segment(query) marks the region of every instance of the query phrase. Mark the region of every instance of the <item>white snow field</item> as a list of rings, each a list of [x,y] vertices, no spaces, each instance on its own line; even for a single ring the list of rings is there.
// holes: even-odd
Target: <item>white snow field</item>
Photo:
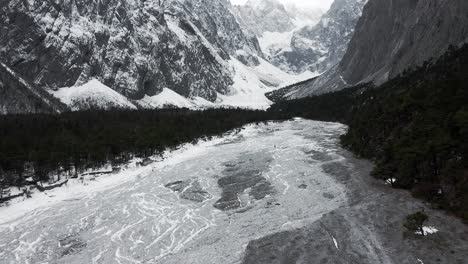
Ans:
[[[74,111],[82,110],[86,110],[94,108],[98,108],[103,110],[107,110],[115,108],[128,109],[136,109],[136,106],[125,97],[102,83],[95,79],[93,79],[81,86],[61,88],[56,91],[49,91],[56,97]]]
[[[101,178],[89,185],[90,191],[70,186],[72,196],[61,194],[66,191],[57,191],[60,199],[53,199],[48,203],[42,203],[33,210],[17,212],[16,207],[21,207],[21,203],[1,208],[0,229],[0,263],[228,263],[239,263],[248,241],[276,232],[301,227],[318,219],[323,214],[336,208],[345,201],[343,187],[322,170],[320,162],[314,163],[304,154],[308,151],[324,151],[337,162],[342,159],[331,145],[336,145],[336,135],[345,132],[345,126],[337,124],[296,120],[288,122],[246,126],[239,134],[214,141],[215,144],[202,143],[203,147],[195,146],[163,161],[140,169],[141,174],[129,173],[129,179],[115,181],[113,186],[103,179],[105,188],[92,188],[93,184],[100,185]],[[222,195],[223,189],[217,184],[220,179],[248,178],[261,175],[262,184],[238,190],[235,206],[230,209],[218,209],[214,207]],[[196,180],[209,195],[205,201],[194,201],[166,187],[167,183]],[[16,218],[6,217],[11,211]],[[239,181],[240,187],[246,182]]]

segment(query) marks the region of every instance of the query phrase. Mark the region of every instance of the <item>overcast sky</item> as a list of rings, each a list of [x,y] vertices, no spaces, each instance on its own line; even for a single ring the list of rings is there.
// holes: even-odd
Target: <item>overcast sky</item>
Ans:
[[[281,0],[279,1],[285,3],[290,2],[294,3],[299,6],[319,7],[325,10],[326,9],[328,9],[333,1],[334,0]],[[229,0],[234,4],[244,4],[249,0]]]

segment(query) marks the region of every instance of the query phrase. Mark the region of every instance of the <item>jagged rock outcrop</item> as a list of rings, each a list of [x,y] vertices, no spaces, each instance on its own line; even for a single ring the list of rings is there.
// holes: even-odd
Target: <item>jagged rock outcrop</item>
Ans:
[[[0,62],[0,114],[18,114],[27,112],[30,113],[59,113],[67,110],[67,107],[61,103],[58,99],[54,98],[47,92],[29,83],[20,77],[6,65]]]
[[[278,66],[283,69],[297,73],[301,73],[305,71],[317,72],[321,73],[329,69],[339,62],[345,53],[347,46],[353,35],[355,27],[362,13],[362,9],[368,0],[335,0],[327,13],[323,15],[319,23],[312,25],[306,26],[294,32],[291,40],[291,44],[289,48],[281,50],[276,54],[273,54],[271,59],[273,64]]]
[[[292,3],[284,4],[277,0],[250,0],[244,5],[233,6],[233,11],[238,21],[245,30],[259,40],[262,51],[271,62],[272,54],[276,54],[285,49],[290,49],[292,36],[295,31],[307,25],[313,25],[318,22],[323,13],[323,9],[299,6]],[[283,70],[289,71],[289,67],[283,67]]]
[[[233,81],[233,72],[227,61],[241,50],[252,56],[248,62],[255,64],[255,56],[262,56],[256,37],[246,36],[230,10],[230,2],[226,0],[213,1],[207,0],[172,0],[162,1],[142,0],[101,1],[87,0],[78,1],[68,0],[42,1],[0,0],[0,59],[23,79],[37,87],[47,90],[84,84],[94,78],[131,100],[138,100],[158,93],[166,87],[186,97],[199,97],[212,101],[217,100],[217,94],[228,94]]]
[[[363,14],[356,27],[355,33],[341,62],[336,66],[318,78],[308,86],[292,88],[287,94],[286,98],[295,98],[324,93],[338,90],[361,83],[372,82],[378,85],[398,75],[407,69],[416,67],[433,58],[437,58],[446,52],[450,45],[459,46],[464,43],[468,42],[468,1],[438,0],[370,0],[363,10]]]
[[[277,0],[250,0],[244,5],[239,5],[234,7],[233,10],[237,17],[240,24],[246,29],[260,37],[266,32],[287,32],[292,30],[295,28],[294,17],[290,15],[284,5]]]

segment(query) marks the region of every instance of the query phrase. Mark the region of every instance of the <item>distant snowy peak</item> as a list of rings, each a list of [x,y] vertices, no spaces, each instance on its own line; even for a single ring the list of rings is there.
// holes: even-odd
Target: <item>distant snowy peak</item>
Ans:
[[[468,1],[440,0],[406,1],[371,0],[365,6],[363,13],[355,29],[346,51],[340,62],[314,80],[303,85],[298,85],[291,88],[284,98],[291,99],[333,92],[364,83],[373,83],[377,86],[402,74],[406,70],[410,70],[421,65],[430,60],[434,60],[443,55],[452,45],[456,47],[468,42]],[[359,9],[348,9],[352,11],[349,16],[343,16],[343,20],[358,15]],[[337,0],[336,3],[346,4],[346,0]],[[366,1],[361,1],[357,3],[362,5]]]
[[[249,0],[245,5],[251,7],[257,11],[262,12],[268,13],[273,11],[276,10],[281,10],[285,11],[285,6],[277,0]]]
[[[320,19],[325,12],[325,11],[319,8],[316,8],[300,6],[300,7],[293,3],[288,3],[290,4],[285,4],[286,11],[293,20],[293,22],[296,28],[300,28],[306,26],[312,26],[316,24],[320,21]]]
[[[309,24],[315,24],[319,19],[323,12],[319,9],[303,8],[299,8],[293,4],[286,5],[286,6],[277,0],[249,0],[245,5],[235,6],[233,8],[235,15],[242,26],[249,31],[254,33],[257,37],[261,37],[266,32],[290,32],[297,28],[297,27]]]
[[[296,30],[288,36],[291,40],[290,46],[274,52],[270,52],[272,63],[277,66],[285,70],[296,73],[301,73],[307,71],[322,73],[329,69],[339,62],[345,53],[349,42],[351,39],[356,25],[361,15],[367,0],[335,0],[329,10],[321,18],[319,22],[314,25],[308,25]]]

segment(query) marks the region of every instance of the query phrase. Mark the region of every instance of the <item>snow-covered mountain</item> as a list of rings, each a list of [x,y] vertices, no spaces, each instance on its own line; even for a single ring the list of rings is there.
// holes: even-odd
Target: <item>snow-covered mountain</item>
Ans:
[[[238,5],[233,7],[233,11],[236,16],[239,23],[246,31],[258,38],[261,49],[268,59],[280,51],[286,49],[290,49],[292,37],[295,31],[307,25],[315,25],[323,14],[323,10],[303,7],[300,8],[293,4],[284,5],[279,0],[250,0],[244,5]]]
[[[437,58],[446,52],[450,45],[459,46],[468,41],[468,1],[436,0],[392,1],[384,0],[370,0],[363,10],[363,14],[356,27],[355,33],[341,62],[314,80],[282,92],[286,98],[297,98],[340,90],[357,84],[371,82],[378,85],[401,74],[405,70],[416,67],[431,59]]]
[[[265,32],[271,31],[284,32],[290,31],[295,27],[285,8],[278,0],[250,0],[244,5],[238,5],[233,7],[233,10],[237,17],[240,24],[246,29],[255,35],[260,36]]]
[[[309,25],[297,30],[292,34],[290,47],[282,49],[271,55],[271,62],[285,70],[297,73],[308,71],[321,73],[329,69],[339,62],[345,53],[349,42],[354,32],[354,29],[362,13],[362,9],[368,0],[335,0],[327,13],[323,15],[318,23],[314,25]]]
[[[92,106],[89,102],[104,102],[90,97],[109,95],[109,101],[118,98],[102,87],[110,88],[137,107],[145,107],[158,104],[139,103],[160,94],[168,89],[189,101],[206,102],[218,105],[232,104],[238,106],[228,97],[233,96],[250,98],[247,92],[263,94],[262,90],[270,90],[284,82],[293,82],[295,77],[282,73],[282,79],[257,73],[269,63],[262,59],[263,55],[255,36],[245,33],[232,13],[230,1],[226,0],[172,0],[160,1],[146,0],[96,1],[92,0],[74,1],[11,0],[0,2],[0,61],[27,82],[60,98],[75,98],[89,103],[69,105],[73,110],[79,106],[105,108],[109,105],[122,106],[120,99],[110,104]],[[236,82],[244,72],[254,73],[254,83],[248,91]],[[29,111],[31,107],[14,109],[11,103],[6,113]],[[257,104],[264,108],[271,103],[263,96]],[[83,88],[100,87],[99,93]],[[76,90],[63,95],[61,91],[76,88]],[[0,102],[0,107],[5,109],[6,102]]]
[[[292,4],[284,5],[277,0],[251,0],[242,6],[236,6],[235,13],[241,25],[257,35],[260,45],[268,60],[283,70],[296,74],[307,72],[313,72],[320,73],[326,71],[340,61],[352,36],[356,24],[362,12],[363,7],[368,0],[336,0],[324,15],[320,9],[300,8]]]
[[[34,113],[38,112],[49,113],[58,113],[67,110],[67,106],[62,103],[44,90],[37,87],[24,79],[9,67],[0,61],[0,114],[21,113],[29,112]]]

